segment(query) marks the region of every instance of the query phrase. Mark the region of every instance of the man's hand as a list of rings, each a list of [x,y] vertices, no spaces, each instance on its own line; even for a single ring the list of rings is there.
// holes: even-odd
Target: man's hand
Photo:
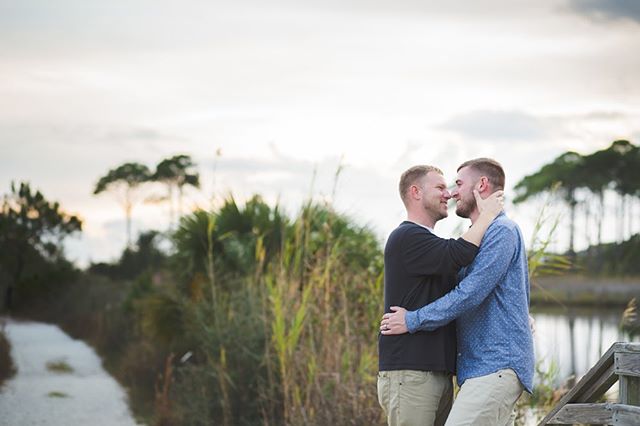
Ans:
[[[484,212],[494,218],[503,210],[504,204],[504,191],[500,190],[496,191],[489,196],[485,199],[482,199],[478,191],[474,189],[473,192],[479,212],[482,213]]]
[[[390,309],[393,312],[384,314],[382,319],[380,328],[381,334],[386,335],[397,335],[407,333],[408,331],[405,320],[405,316],[407,311],[403,307],[391,306]]]

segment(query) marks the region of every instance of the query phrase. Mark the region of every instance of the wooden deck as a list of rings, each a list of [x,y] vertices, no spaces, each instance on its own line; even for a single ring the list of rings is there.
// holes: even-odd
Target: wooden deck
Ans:
[[[538,425],[569,425],[578,424],[636,426],[640,425],[640,343],[614,343],[594,366],[558,403]],[[597,403],[606,391],[614,385],[616,381],[619,382],[619,401],[615,403]]]

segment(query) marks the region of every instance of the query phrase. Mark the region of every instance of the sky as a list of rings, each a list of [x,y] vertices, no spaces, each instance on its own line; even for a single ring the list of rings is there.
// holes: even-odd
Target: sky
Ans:
[[[152,168],[162,159],[181,153],[191,155],[198,165],[203,188],[187,193],[186,208],[208,207],[231,193],[240,202],[257,193],[271,204],[280,203],[292,217],[307,197],[332,201],[337,209],[377,232],[381,242],[406,215],[396,190],[400,174],[414,164],[434,164],[443,169],[448,182],[453,182],[458,164],[473,157],[489,156],[503,163],[507,176],[507,199],[513,198],[513,184],[568,150],[586,154],[605,148],[618,138],[640,143],[640,2],[633,0],[474,0],[445,2],[426,0],[189,1],[133,0],[115,3],[89,0],[0,0],[0,183],[5,194],[13,181],[25,180],[84,221],[83,235],[68,242],[68,255],[79,264],[117,259],[125,243],[124,213],[112,196],[91,194],[99,177],[124,162],[141,162]],[[167,228],[169,216],[167,204],[142,204],[133,209],[134,231]],[[529,239],[542,202],[533,202],[506,208]],[[452,216],[435,227],[441,236],[456,236],[466,223]],[[557,234],[557,247],[566,248],[566,227]],[[578,246],[586,244],[584,233],[578,235]]]

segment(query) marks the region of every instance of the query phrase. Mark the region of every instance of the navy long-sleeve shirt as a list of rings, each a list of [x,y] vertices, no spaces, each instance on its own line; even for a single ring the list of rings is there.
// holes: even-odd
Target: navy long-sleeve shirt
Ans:
[[[409,221],[404,221],[392,232],[387,241],[384,254],[385,264],[384,276],[385,284],[385,312],[390,312],[390,306],[402,306],[408,309],[416,309],[443,296],[457,284],[457,273],[461,267],[471,263],[479,249],[474,244],[462,239],[444,239],[437,236],[424,227]],[[435,330],[394,336],[379,335],[379,367],[381,371],[407,369],[411,370],[455,372],[456,354],[456,340],[455,323]]]

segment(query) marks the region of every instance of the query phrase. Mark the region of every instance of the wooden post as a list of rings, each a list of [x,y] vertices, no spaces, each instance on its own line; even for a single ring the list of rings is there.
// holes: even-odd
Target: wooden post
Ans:
[[[638,406],[640,405],[640,378],[634,377],[620,376],[619,380],[620,388],[619,394],[620,396],[620,403],[622,404]]]
[[[627,405],[640,406],[640,353],[615,353],[615,370],[619,377],[619,403]]]

